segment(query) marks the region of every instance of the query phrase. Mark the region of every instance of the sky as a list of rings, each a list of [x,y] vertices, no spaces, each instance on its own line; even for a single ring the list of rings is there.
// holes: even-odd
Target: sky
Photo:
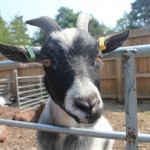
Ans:
[[[55,17],[58,13],[58,9],[63,6],[63,7],[67,7],[73,10],[75,13],[80,11],[89,14],[93,15],[99,22],[103,22],[105,24],[109,27],[115,27],[116,23],[116,21],[122,17],[124,12],[129,12],[131,9],[131,3],[135,1],[133,0],[0,0],[0,13],[4,20],[8,22],[16,15],[22,15],[23,17],[23,21],[24,21],[42,16],[48,16],[52,18],[56,18]],[[31,36],[35,32],[36,28],[28,25],[28,32]]]

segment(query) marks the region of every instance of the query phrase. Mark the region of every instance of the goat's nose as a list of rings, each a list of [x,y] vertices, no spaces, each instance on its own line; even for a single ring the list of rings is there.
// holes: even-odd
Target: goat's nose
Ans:
[[[99,104],[99,101],[95,98],[92,99],[88,98],[76,98],[75,100],[75,104],[80,110],[85,111],[92,111],[92,109],[96,106],[94,105]]]

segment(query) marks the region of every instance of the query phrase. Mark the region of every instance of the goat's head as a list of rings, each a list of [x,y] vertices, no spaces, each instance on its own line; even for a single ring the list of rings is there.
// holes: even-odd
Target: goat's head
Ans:
[[[40,50],[34,47],[30,47],[34,56],[31,60],[30,57],[32,54],[23,47],[0,44],[0,52],[4,55],[9,59],[20,62],[38,62],[42,63],[45,71],[44,83],[48,93],[49,93],[55,103],[59,105],[64,111],[74,118],[77,122],[90,124],[91,123],[95,123],[102,113],[103,105],[99,91],[99,78],[96,71],[97,67],[97,61],[102,54],[110,52],[114,50],[121,45],[127,38],[129,34],[129,30],[103,38],[103,44],[101,45],[99,41],[90,35],[88,31],[88,24],[91,18],[84,14],[80,14],[77,23],[77,27],[73,28],[61,29],[55,21],[48,17],[42,17],[35,19],[27,21],[26,23],[42,28],[46,32],[47,38],[45,42]],[[101,51],[100,45],[105,50]]]

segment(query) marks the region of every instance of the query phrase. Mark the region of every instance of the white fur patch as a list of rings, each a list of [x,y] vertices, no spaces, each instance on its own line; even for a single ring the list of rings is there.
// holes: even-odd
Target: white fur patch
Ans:
[[[50,97],[46,104],[45,109],[43,111],[41,116],[39,120],[39,123],[41,123],[45,122],[49,124],[53,124],[53,122],[50,122],[55,119],[55,123],[58,125],[62,125],[67,127],[68,125],[68,127],[72,126],[76,126],[76,124],[75,120],[71,117],[61,108],[51,100],[51,99]],[[51,113],[52,111],[52,115]]]
[[[97,131],[105,131],[110,132],[108,131],[113,131],[113,130],[110,124],[107,119],[103,116],[101,116],[101,117],[97,122],[94,127],[94,130]],[[107,139],[99,138],[94,138],[93,144],[92,145],[91,150],[102,150],[102,148],[104,145]],[[113,144],[114,144],[114,140],[110,140],[109,138],[109,141],[108,150],[112,150]]]
[[[78,33],[76,29],[74,28],[67,28],[61,31],[52,32],[50,36],[54,39],[57,40],[59,40],[61,45],[61,47],[62,45],[64,49],[67,49],[67,47],[72,47],[73,41],[75,37],[76,37]]]
[[[86,117],[86,113],[77,108],[74,103],[74,99],[80,97],[88,97],[88,95],[90,96],[94,94],[96,94],[98,100],[100,101],[99,106],[101,108],[103,108],[103,104],[102,100],[100,96],[100,94],[96,86],[91,82],[89,78],[84,77],[80,79],[80,78],[75,79],[75,80],[72,86],[67,92],[65,99],[65,109],[72,114],[78,117],[83,122],[87,122]]]

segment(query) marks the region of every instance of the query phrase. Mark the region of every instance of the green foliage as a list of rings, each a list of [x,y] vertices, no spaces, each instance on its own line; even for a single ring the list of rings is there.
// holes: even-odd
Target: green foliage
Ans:
[[[76,24],[77,18],[79,13],[74,13],[73,10],[65,7],[61,7],[58,11],[58,14],[56,16],[56,21],[60,26],[60,27],[64,28],[68,27],[72,27],[76,26]]]
[[[22,16],[15,16],[13,20],[9,23],[11,24],[6,24],[6,23],[2,17],[0,15],[0,42],[3,43],[15,45],[24,45],[31,44],[29,36],[26,33],[27,29],[24,23],[23,24]]]
[[[131,4],[131,7],[132,9],[130,13],[124,13],[123,17],[118,20],[117,23],[116,27],[116,31],[120,31],[128,28],[130,29],[146,27],[150,27],[150,0],[137,0]]]
[[[33,37],[31,41],[32,41],[32,44],[38,46],[42,45],[46,38],[46,35],[45,35],[43,30],[40,29],[35,32]]]
[[[113,32],[113,29],[107,27],[104,23],[100,23],[99,25],[99,22],[94,18],[90,21],[89,26],[89,31],[91,34],[91,35],[95,36],[109,34]]]
[[[0,42],[3,43],[9,43],[10,41],[10,35],[8,34],[10,34],[7,26],[6,23],[0,15]]]
[[[58,13],[55,18],[56,22],[58,23],[61,28],[67,28],[74,27],[76,26],[77,18],[80,12],[74,13],[73,10],[65,7],[61,7],[58,11]],[[90,21],[89,26],[89,31],[93,36],[97,36],[101,34],[107,34],[112,33],[112,29],[107,27],[104,23],[100,23],[99,25],[99,22],[95,19],[94,18]],[[38,30],[40,31],[36,31],[32,40],[32,43],[35,45],[39,45],[43,43],[45,41],[46,37],[42,31],[43,30]]]
[[[116,31],[121,31],[127,29],[132,29],[139,28],[135,25],[132,15],[127,13],[128,12],[124,12],[124,13],[123,17],[118,20],[117,23],[116,27],[115,28]]]
[[[21,16],[15,16],[13,20],[11,21],[9,29],[12,39],[11,44],[18,45],[25,45],[30,44],[30,39],[28,35],[27,33],[26,35],[27,29],[27,28],[25,24],[23,22],[23,17]]]
[[[75,27],[76,25],[77,20],[78,16],[80,13],[81,12],[74,13],[73,10],[65,7],[61,7],[58,11],[58,14],[56,16],[56,21],[62,28],[71,27]],[[93,17],[94,18],[90,21],[89,26],[89,32],[94,36],[101,34],[107,34],[112,32],[112,29],[107,27],[104,23],[100,23]]]
[[[132,4],[132,10],[130,14],[132,15],[134,21],[136,26],[139,27],[150,27],[150,0],[137,0],[133,3]]]

